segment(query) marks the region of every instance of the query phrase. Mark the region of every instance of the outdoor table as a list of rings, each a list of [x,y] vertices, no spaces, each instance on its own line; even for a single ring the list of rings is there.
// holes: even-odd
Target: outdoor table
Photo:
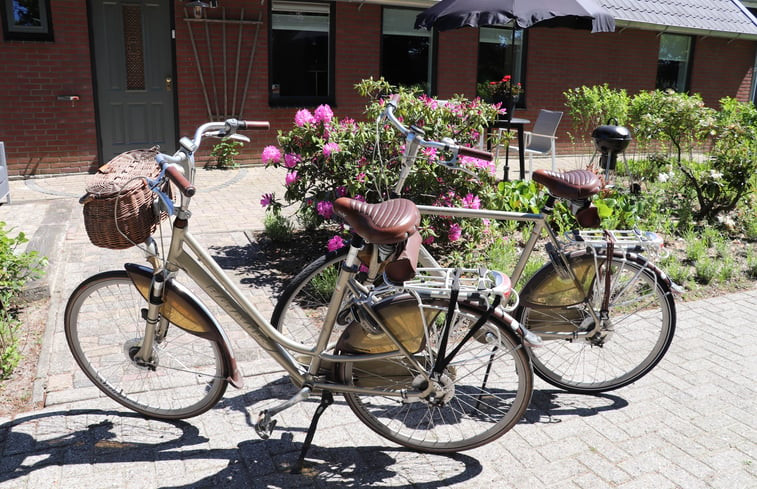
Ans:
[[[487,128],[487,132],[496,129],[505,129],[507,130],[516,129],[517,133],[518,146],[519,150],[519,157],[520,179],[525,180],[525,154],[524,131],[524,126],[532,121],[524,118],[513,117],[509,120],[503,119],[497,119]],[[505,146],[505,155],[504,178],[505,181],[509,180],[509,144]]]

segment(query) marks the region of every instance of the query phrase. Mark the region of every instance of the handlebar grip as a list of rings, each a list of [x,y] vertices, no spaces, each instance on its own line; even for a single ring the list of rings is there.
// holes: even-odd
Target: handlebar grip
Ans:
[[[481,150],[474,148],[460,146],[457,154],[461,155],[475,158],[487,161],[491,161],[494,159],[494,155],[490,152],[483,150]]]
[[[192,197],[196,193],[196,189],[176,167],[172,166],[166,166],[165,170],[168,177],[179,189],[182,194],[187,197]]]
[[[270,130],[270,123],[267,121],[238,121],[238,128],[242,130]]]

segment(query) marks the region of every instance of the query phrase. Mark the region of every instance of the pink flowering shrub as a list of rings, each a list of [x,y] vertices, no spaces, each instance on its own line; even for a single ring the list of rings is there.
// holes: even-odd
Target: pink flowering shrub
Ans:
[[[298,207],[298,215],[305,226],[314,226],[333,218],[331,202],[342,195],[370,202],[378,202],[387,199],[399,175],[399,161],[405,141],[401,134],[387,123],[377,130],[375,120],[384,108],[385,101],[373,97],[377,92],[401,94],[401,100],[396,115],[407,125],[412,124],[425,130],[427,139],[440,140],[448,136],[463,145],[476,146],[487,123],[496,117],[496,108],[477,99],[470,101],[458,96],[445,103],[408,89],[392,87],[382,80],[365,80],[356,86],[357,91],[369,99],[364,122],[345,117],[337,119],[329,105],[321,105],[312,112],[307,109],[298,110],[294,116],[294,123],[289,131],[280,131],[278,135],[278,152],[266,148],[262,157],[265,165],[287,167],[285,202]],[[478,177],[444,168],[436,164],[450,157],[439,150],[426,149],[419,156],[402,192],[403,196],[421,204],[434,204],[474,208],[485,207],[496,192],[493,163],[469,158],[461,159],[460,165],[474,172]],[[424,218],[422,234],[426,242],[454,240],[462,240],[469,235],[468,224],[444,218]],[[474,222],[474,226],[481,226],[480,222]]]

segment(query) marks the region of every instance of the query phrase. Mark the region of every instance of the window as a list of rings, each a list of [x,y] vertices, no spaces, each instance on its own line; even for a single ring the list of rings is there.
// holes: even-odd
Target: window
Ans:
[[[688,85],[691,55],[692,53],[692,38],[686,35],[662,34],[660,37],[660,46],[658,58],[658,64],[656,88],[662,90],[671,89],[677,92],[684,92],[688,90]]]
[[[334,70],[333,66],[332,31],[332,6],[326,3],[280,2],[273,1],[271,8],[270,59],[270,85],[269,100],[272,105],[316,105],[322,103],[333,103]]]
[[[410,86],[421,86],[426,93],[432,94],[432,58],[433,40],[431,31],[414,30],[415,18],[420,11],[407,9],[384,8],[383,13],[381,75],[389,82],[395,85]]]
[[[0,0],[3,27],[5,40],[20,40],[53,41],[53,34],[49,0]]]
[[[523,83],[523,62],[524,30],[509,28],[499,28],[481,27],[480,33],[478,57],[477,84],[483,84],[501,79],[506,75],[511,75],[513,83]],[[523,97],[520,98],[519,105],[523,104]]]

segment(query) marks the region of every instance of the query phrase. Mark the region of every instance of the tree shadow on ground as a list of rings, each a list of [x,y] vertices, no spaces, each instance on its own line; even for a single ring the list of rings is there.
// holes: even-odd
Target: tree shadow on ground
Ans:
[[[310,263],[327,252],[326,244],[334,234],[333,230],[320,229],[312,231],[296,231],[288,242],[277,242],[270,239],[263,233],[244,232],[251,244],[244,246],[209,246],[210,254],[222,269],[234,271],[241,285],[253,288],[265,288],[277,294],[304,268]]]

